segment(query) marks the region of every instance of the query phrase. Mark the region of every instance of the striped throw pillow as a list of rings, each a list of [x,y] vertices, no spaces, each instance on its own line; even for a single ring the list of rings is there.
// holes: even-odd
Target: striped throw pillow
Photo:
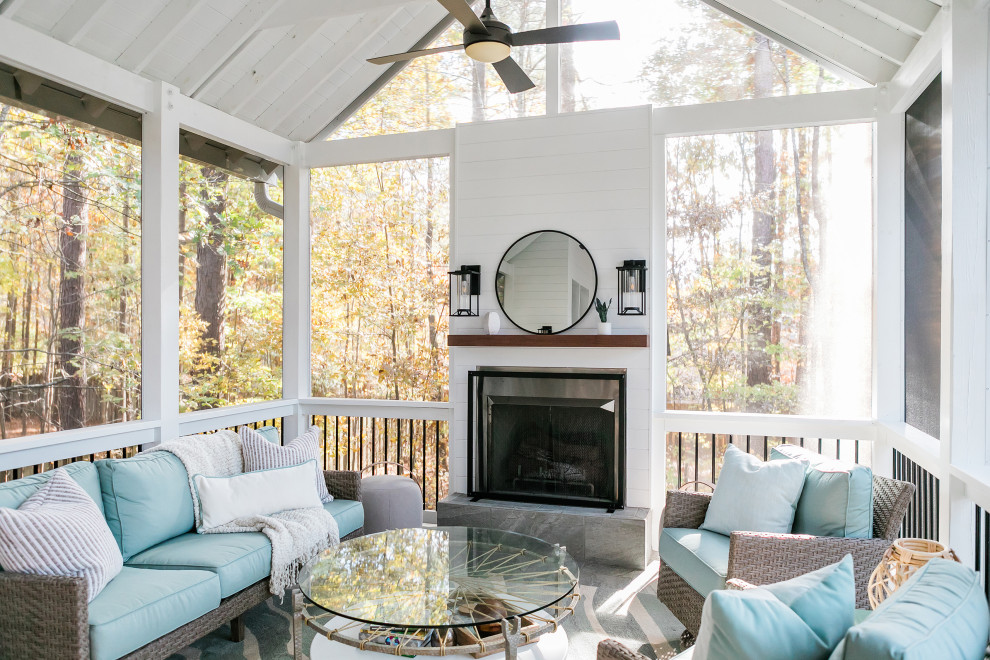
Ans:
[[[324,504],[333,500],[332,495],[328,492],[324,475],[319,466],[319,427],[313,426],[303,435],[282,446],[273,443],[251,428],[244,426],[239,429],[245,472],[250,472],[298,465],[310,460],[315,460],[315,477],[317,493]]]
[[[104,518],[94,501],[64,469],[54,471],[46,484],[16,509],[0,508],[0,566],[6,571],[39,575],[82,577],[86,579],[90,602],[121,571],[123,563],[121,552]]]

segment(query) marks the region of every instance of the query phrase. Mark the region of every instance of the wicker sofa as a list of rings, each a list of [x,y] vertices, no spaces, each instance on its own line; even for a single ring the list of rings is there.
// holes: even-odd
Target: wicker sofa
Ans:
[[[1,659],[40,658],[164,658],[230,621],[233,641],[240,641],[245,631],[239,615],[270,598],[269,583],[271,544],[261,532],[203,535],[193,532],[191,502],[185,470],[172,454],[158,452],[123,460],[73,463],[64,469],[95,499],[125,556],[125,568],[89,603],[84,578],[0,573],[0,655]],[[346,471],[326,471],[327,487],[336,500],[324,506],[334,515],[344,539],[363,534],[360,473]],[[0,485],[0,506],[15,507],[36,492],[51,474],[42,473]]]
[[[790,579],[839,561],[847,554],[853,555],[857,594],[857,607],[868,608],[867,586],[870,574],[897,535],[915,488],[913,484],[873,475],[873,538],[849,538],[783,534],[772,534],[743,531],[733,532],[726,543],[717,533],[701,532],[700,538],[689,530],[698,530],[704,521],[712,493],[668,491],[662,519],[658,596],[685,627],[685,641],[690,641],[698,632],[705,597],[712,589],[724,587],[726,580],[737,578],[757,586]],[[685,563],[685,557],[708,573],[704,582],[683,577],[670,564]],[[681,545],[664,543],[664,534],[679,537]],[[665,556],[665,546],[677,548],[680,556]],[[758,498],[754,498],[753,505],[759,506]]]

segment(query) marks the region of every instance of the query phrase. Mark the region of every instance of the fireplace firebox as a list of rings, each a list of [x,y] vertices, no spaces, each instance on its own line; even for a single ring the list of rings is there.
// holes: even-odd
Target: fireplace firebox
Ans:
[[[624,370],[527,369],[482,368],[469,373],[468,422],[468,490],[471,497],[530,502],[542,502],[618,509],[624,507],[625,441],[625,415],[626,399]]]

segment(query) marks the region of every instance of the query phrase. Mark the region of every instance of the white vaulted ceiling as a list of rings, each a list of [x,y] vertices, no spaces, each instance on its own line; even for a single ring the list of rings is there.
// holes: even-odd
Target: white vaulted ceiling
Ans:
[[[447,17],[445,10],[434,0],[0,0],[0,14],[130,71],[175,85],[185,94],[286,138],[310,141],[388,70],[365,62],[368,57],[410,49]],[[928,28],[941,6],[932,0],[702,0],[785,42],[875,84],[889,81]]]

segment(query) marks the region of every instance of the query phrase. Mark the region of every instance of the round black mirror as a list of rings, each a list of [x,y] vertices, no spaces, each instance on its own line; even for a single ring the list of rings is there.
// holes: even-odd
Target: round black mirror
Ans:
[[[591,309],[597,293],[597,272],[593,259],[584,245],[568,234],[553,229],[527,234],[511,245],[502,257],[496,275],[496,297],[506,317],[521,330],[536,334],[558,334],[575,326]]]

